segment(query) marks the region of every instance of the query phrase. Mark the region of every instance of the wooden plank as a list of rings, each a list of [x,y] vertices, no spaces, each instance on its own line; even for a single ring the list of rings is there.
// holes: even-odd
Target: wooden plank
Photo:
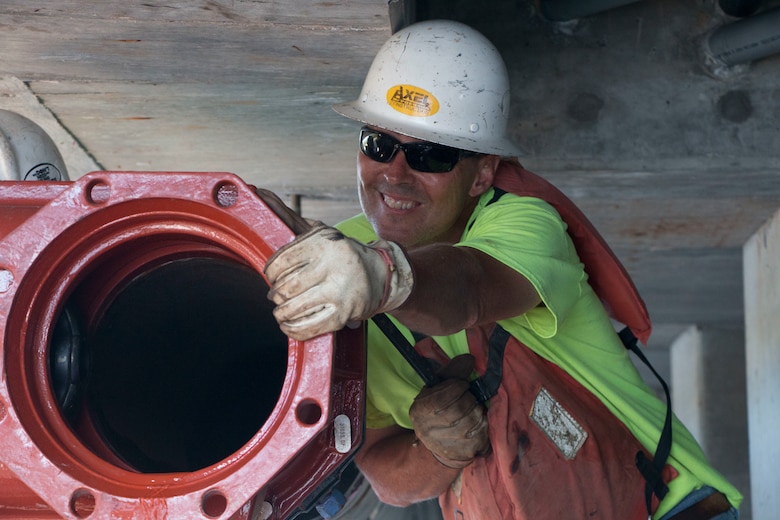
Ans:
[[[0,40],[5,53],[3,69],[24,79],[114,81],[153,83],[180,81],[216,83],[244,82],[262,85],[269,82],[290,85],[319,81],[327,83],[360,83],[384,36],[382,32],[365,39],[344,39],[339,32],[318,32],[274,26],[258,31],[253,28],[220,28],[201,31],[191,27],[139,27],[113,21],[78,37],[56,35],[47,39],[46,44],[39,44],[34,29],[17,30],[13,36],[5,35]],[[85,28],[71,27],[77,33]]]
[[[727,248],[741,247],[747,240],[780,205],[780,195],[757,196],[736,196],[732,198],[713,198],[704,193],[698,198],[688,197],[665,197],[656,191],[648,189],[646,198],[640,200],[625,200],[589,199],[581,201],[579,205],[585,213],[592,216],[592,220],[599,230],[607,237],[614,248],[619,250],[630,249],[636,251],[655,251],[680,249]]]
[[[308,88],[265,89],[259,94],[253,85],[159,84],[33,82],[32,87],[44,102],[89,150],[94,150],[96,159],[106,169],[131,170],[228,171],[238,174],[249,182],[278,189],[288,186],[308,186],[310,190],[329,186],[354,185],[356,138],[359,125],[336,114],[330,107],[332,103],[351,99],[357,95],[356,89],[339,89],[322,85],[316,90]]]
[[[383,0],[368,1],[360,0],[295,0],[273,1],[241,0],[170,0],[150,2],[135,2],[124,0],[101,0],[98,10],[94,3],[81,0],[61,0],[33,5],[27,0],[4,0],[0,6],[0,15],[25,16],[38,19],[77,20],[95,21],[97,12],[103,20],[130,20],[155,23],[245,24],[250,25],[296,25],[329,29],[350,28],[362,30],[369,26],[389,28],[387,2]]]
[[[7,2],[0,5],[0,46],[3,50],[2,69],[23,79],[117,81],[154,83],[184,81],[257,84],[259,89],[269,83],[295,86],[305,83],[359,83],[378,48],[389,35],[389,26],[380,2],[367,3],[353,12],[345,6],[327,10],[324,4],[301,2],[238,2],[233,9],[235,16],[224,16],[230,3],[181,1],[159,5],[149,4],[103,3],[96,19],[91,4],[72,0],[34,9],[25,2]]]

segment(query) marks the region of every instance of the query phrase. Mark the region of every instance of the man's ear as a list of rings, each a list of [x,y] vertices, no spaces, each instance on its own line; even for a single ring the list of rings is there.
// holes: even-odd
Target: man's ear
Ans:
[[[484,155],[478,157],[477,172],[469,192],[469,196],[477,197],[489,189],[492,185],[500,160],[500,156],[496,155]]]

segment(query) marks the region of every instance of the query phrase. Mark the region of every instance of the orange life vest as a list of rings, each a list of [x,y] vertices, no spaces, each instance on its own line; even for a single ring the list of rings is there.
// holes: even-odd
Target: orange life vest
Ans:
[[[439,499],[445,520],[549,520],[572,519],[607,520],[646,520],[648,515],[645,499],[646,480],[635,465],[635,455],[640,452],[650,456],[631,433],[598,399],[558,366],[542,358],[500,328],[480,327],[467,330],[470,351],[476,358],[478,372],[483,374],[495,349],[490,347],[491,342],[504,341],[503,372],[512,376],[503,377],[495,393],[490,399],[488,418],[491,451],[465,468],[457,480]],[[417,344],[422,351],[429,337]],[[654,499],[652,511],[658,506]]]

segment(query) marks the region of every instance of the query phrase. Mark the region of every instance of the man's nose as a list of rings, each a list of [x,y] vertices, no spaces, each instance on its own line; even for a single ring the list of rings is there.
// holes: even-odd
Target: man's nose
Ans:
[[[399,184],[412,181],[413,176],[413,171],[409,166],[406,160],[405,152],[402,149],[398,149],[387,166],[384,173],[387,182],[395,184]]]

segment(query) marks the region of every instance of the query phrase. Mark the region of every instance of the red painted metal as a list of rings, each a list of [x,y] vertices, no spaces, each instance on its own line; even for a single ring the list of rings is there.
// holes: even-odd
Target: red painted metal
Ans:
[[[121,439],[106,434],[108,421],[99,416],[114,413],[115,408],[100,409],[93,403],[104,396],[93,394],[75,417],[66,417],[53,385],[51,345],[55,326],[66,308],[75,309],[83,325],[82,335],[88,346],[117,302],[137,281],[161,266],[177,267],[176,260],[203,260],[207,274],[212,265],[240,269],[266,283],[260,272],[271,253],[294,237],[292,233],[237,176],[226,173],[93,172],[74,182],[0,182],[0,460],[0,518],[181,519],[281,519],[314,505],[317,495],[328,486],[363,441],[365,357],[362,329],[348,330],[302,342],[285,339],[286,359],[277,391],[269,392],[266,415],[260,417],[260,427],[230,453],[197,468],[148,471],[134,465],[131,450],[123,451]],[[267,367],[234,367],[236,378],[265,378]],[[205,409],[220,421],[237,420],[220,409]],[[93,365],[80,365],[82,371],[99,369],[100,352],[91,352]],[[188,398],[165,390],[159,398],[177,403]],[[147,383],[140,371],[134,388],[142,391]],[[215,383],[207,376],[196,383],[206,388]],[[193,419],[191,430],[211,428]],[[167,288],[186,288],[187,278]],[[122,352],[110,362],[124,363]],[[221,274],[215,274],[214,286],[218,288]],[[232,328],[223,321],[214,327]]]

